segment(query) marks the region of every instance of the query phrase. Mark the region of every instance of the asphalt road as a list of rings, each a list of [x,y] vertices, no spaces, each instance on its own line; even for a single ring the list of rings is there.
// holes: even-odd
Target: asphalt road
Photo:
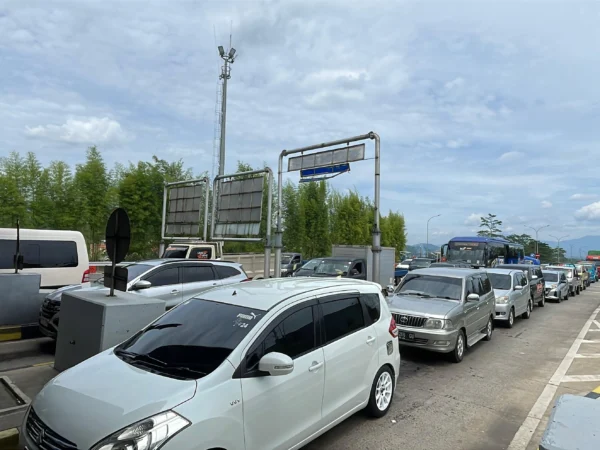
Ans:
[[[361,412],[355,415],[306,447],[307,450],[393,449],[414,450],[449,449],[472,450],[506,450],[511,442],[588,319],[600,304],[600,284],[594,284],[582,294],[560,304],[549,303],[543,308],[536,307],[529,320],[518,319],[512,329],[497,327],[490,342],[481,341],[466,353],[464,360],[458,364],[452,363],[437,355],[403,348],[401,371],[397,389],[391,409],[385,418],[377,420],[368,419]],[[600,358],[587,363],[599,367],[595,372],[600,374]],[[537,444],[532,441],[530,447],[537,448]]]

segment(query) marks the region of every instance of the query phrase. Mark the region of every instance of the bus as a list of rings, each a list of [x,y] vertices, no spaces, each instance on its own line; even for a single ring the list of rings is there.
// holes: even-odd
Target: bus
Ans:
[[[523,245],[511,242],[502,238],[493,238],[487,237],[476,236],[472,237],[456,237],[450,240],[448,244],[444,244],[441,249],[442,257],[442,261],[451,262],[461,262],[470,264],[474,267],[484,267],[488,268],[497,266],[499,264],[515,264],[524,262],[524,249]]]

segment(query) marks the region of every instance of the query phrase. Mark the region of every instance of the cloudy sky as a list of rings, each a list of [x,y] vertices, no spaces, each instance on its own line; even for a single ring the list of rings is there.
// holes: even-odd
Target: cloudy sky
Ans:
[[[220,62],[215,45],[228,45],[230,30],[239,56],[232,68],[227,117],[227,171],[233,170],[238,159],[259,167],[265,162],[276,169],[279,151],[374,131],[381,135],[382,209],[402,212],[406,217],[409,243],[424,242],[428,217],[442,214],[430,223],[430,242],[441,243],[453,236],[474,234],[482,214],[495,213],[504,221],[504,232],[529,232],[525,226],[552,225],[543,234],[570,234],[571,238],[600,233],[600,120],[600,3],[568,1],[349,1],[154,1],[16,1],[0,3],[0,157],[13,150],[35,152],[43,163],[59,158],[74,164],[83,160],[86,146],[97,144],[109,165],[157,156],[171,160],[182,159],[198,173],[212,169],[216,89]],[[357,189],[364,195],[373,196],[373,160],[353,165],[351,172],[332,181],[337,189]],[[367,157],[373,156],[372,142],[367,142]]]

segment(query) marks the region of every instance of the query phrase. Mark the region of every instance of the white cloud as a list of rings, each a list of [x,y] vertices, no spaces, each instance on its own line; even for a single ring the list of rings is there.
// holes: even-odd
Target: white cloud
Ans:
[[[511,151],[503,154],[498,158],[501,161],[515,161],[523,158],[524,154],[521,152],[515,151]]]
[[[575,200],[579,200],[592,199],[597,197],[597,195],[595,194],[588,194],[576,193],[571,196],[570,199]]]
[[[596,202],[585,206],[576,211],[575,216],[578,219],[583,220],[596,221],[600,221],[600,202]]]
[[[129,136],[124,131],[119,123],[115,120],[104,117],[102,118],[92,117],[84,120],[68,119],[63,125],[41,125],[34,127],[26,127],[26,135],[33,137],[75,144],[96,144],[109,143],[127,140]]]
[[[481,213],[473,213],[468,216],[464,222],[465,225],[479,225],[481,222],[481,217],[484,217],[485,215]]]
[[[552,208],[553,204],[550,202],[546,200],[545,200],[541,202],[541,207],[544,208]]]

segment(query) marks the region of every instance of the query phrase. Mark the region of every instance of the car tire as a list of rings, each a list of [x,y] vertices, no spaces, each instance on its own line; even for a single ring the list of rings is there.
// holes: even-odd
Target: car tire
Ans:
[[[542,298],[538,303],[538,307],[545,307],[545,301],[546,301],[545,297],[545,293],[543,290],[542,294]]]
[[[577,287],[575,294],[578,295],[580,295],[580,287]]]
[[[507,321],[506,324],[507,328],[513,328],[514,324],[515,317],[514,308],[511,308],[509,312],[509,316]]]
[[[490,317],[486,326],[486,335],[484,339],[486,341],[491,341],[493,332],[493,321],[492,317]]]
[[[573,289],[570,294],[571,297],[575,297],[576,293],[575,294],[575,289]]]
[[[456,342],[455,349],[450,353],[451,361],[455,363],[459,363],[463,360],[467,345],[465,334],[463,330],[459,330],[459,334],[458,334]]]
[[[377,373],[374,379],[371,390],[368,404],[366,408],[366,413],[372,417],[379,418],[387,414],[392,402],[395,389],[393,372],[388,366],[383,366]]]
[[[557,303],[561,304],[560,303],[562,302],[562,295],[559,291],[558,293],[557,298]]]
[[[521,315],[523,319],[528,319],[531,317],[531,313],[533,308],[533,304],[530,302],[528,302],[527,307],[527,311]]]

